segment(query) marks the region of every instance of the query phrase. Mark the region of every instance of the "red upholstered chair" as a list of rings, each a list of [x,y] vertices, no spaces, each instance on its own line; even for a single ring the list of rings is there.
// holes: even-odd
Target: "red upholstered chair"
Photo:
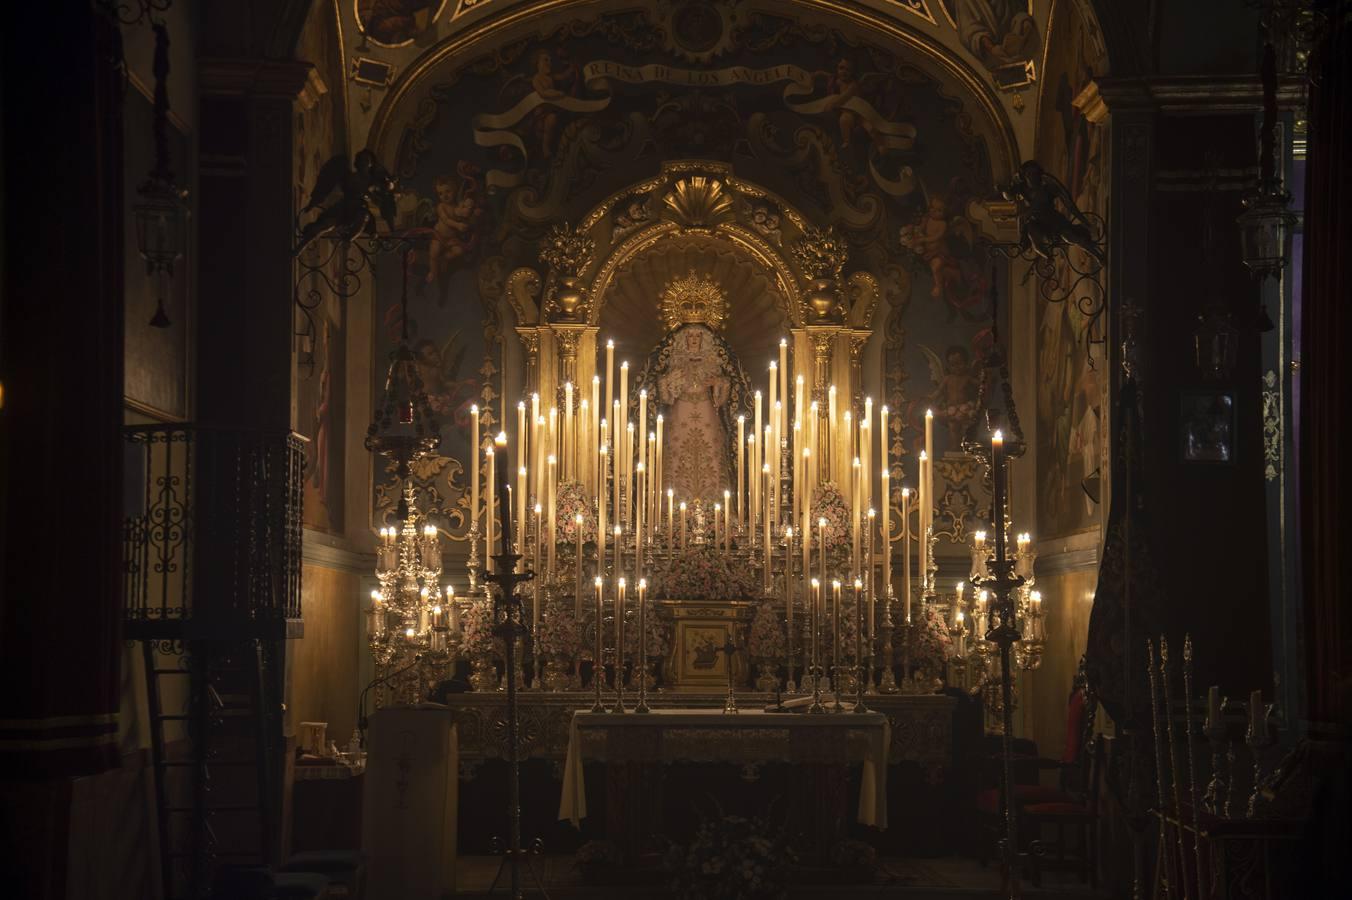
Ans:
[[[1068,700],[1065,738],[1060,759],[1043,758],[1038,754],[1036,745],[1029,741],[1015,739],[1015,778],[1014,793],[1016,808],[1021,818],[1026,818],[1026,812],[1032,805],[1047,810],[1054,808],[1066,810],[1084,803],[1086,795],[1086,775],[1091,762],[1086,751],[1093,732],[1097,703],[1089,692],[1081,665]],[[995,786],[977,791],[975,798],[976,811],[993,844],[1003,834],[1003,812],[998,774],[1000,765],[999,738],[991,738],[990,753],[985,759],[992,764]],[[1058,771],[1058,785],[1041,785],[1038,775],[1047,770]],[[1021,826],[1020,833],[1027,839],[1039,838],[1040,826]],[[1064,842],[1057,846],[1058,852],[1064,853]]]
[[[1029,857],[1033,883],[1040,885],[1042,868],[1076,869],[1091,888],[1097,887],[1097,866],[1095,838],[1099,803],[1099,786],[1103,755],[1102,744],[1096,737],[1090,739],[1087,749],[1083,791],[1072,792],[1069,799],[1025,803],[1021,807],[1021,826],[1031,839],[1030,845],[1034,852]],[[1078,834],[1078,843],[1073,853],[1068,853],[1067,832]],[[1042,839],[1049,826],[1055,828],[1056,840],[1050,843]]]

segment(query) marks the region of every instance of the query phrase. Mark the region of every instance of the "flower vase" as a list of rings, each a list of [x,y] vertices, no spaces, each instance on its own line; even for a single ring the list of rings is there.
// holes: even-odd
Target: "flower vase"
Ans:
[[[776,688],[779,681],[774,664],[769,662],[761,662],[756,665],[758,674],[755,683],[756,690],[765,693],[772,693]]]
[[[470,683],[475,691],[484,692],[493,691],[497,688],[498,678],[496,669],[490,657],[482,656],[473,659],[471,665]]]
[[[544,686],[547,691],[557,693],[568,689],[571,681],[571,667],[566,659],[552,657],[545,662],[544,677]]]

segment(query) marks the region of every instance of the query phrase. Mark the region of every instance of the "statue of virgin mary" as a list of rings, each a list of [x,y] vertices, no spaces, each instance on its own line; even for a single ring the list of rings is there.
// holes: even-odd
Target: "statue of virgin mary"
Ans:
[[[722,500],[723,492],[735,488],[736,417],[746,411],[750,382],[732,350],[716,331],[726,319],[727,300],[715,283],[694,274],[674,280],[663,293],[662,310],[669,330],[649,356],[638,382],[656,401],[657,411],[664,416],[663,470],[665,487],[673,489],[676,502],[702,500],[709,507]]]

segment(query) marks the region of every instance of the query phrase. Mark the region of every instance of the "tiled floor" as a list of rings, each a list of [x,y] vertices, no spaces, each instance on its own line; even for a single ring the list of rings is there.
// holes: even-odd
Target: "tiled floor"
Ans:
[[[935,859],[883,859],[872,884],[848,885],[796,885],[789,895],[796,900],[813,900],[837,897],[905,897],[909,900],[971,898],[1000,898],[998,869],[993,865],[983,867],[973,860],[950,857]],[[582,898],[647,900],[672,896],[659,879],[649,884],[624,884],[597,886],[584,884],[571,856],[554,855],[540,858],[545,888],[554,900]],[[485,896],[499,868],[499,857],[461,857],[457,867],[458,899]],[[1041,889],[1025,884],[1024,897],[1045,897],[1060,900],[1101,900],[1108,895],[1102,890],[1096,892],[1061,873],[1046,873]],[[533,895],[534,880],[523,871],[523,886]],[[495,893],[510,896],[505,889],[508,876],[505,871]]]

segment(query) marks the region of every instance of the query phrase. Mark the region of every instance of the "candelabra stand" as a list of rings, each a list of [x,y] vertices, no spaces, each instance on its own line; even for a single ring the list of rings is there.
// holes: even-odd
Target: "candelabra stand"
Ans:
[[[502,552],[494,556],[494,571],[485,575],[485,581],[497,585],[499,592],[494,619],[500,611],[501,619],[494,627],[494,632],[505,644],[506,664],[509,843],[501,866],[488,893],[494,891],[505,867],[509,873],[511,897],[515,900],[523,898],[520,865],[523,858],[540,893],[547,897],[543,884],[530,860],[530,853],[521,848],[521,819],[519,773],[519,720],[517,663],[515,649],[517,639],[529,637],[529,627],[524,623],[523,606],[515,591],[518,585],[535,577],[535,573],[516,571],[520,555],[510,550],[512,539],[512,525],[510,511],[511,488],[504,482],[501,496],[509,502],[503,504],[502,525]]]
[[[865,692],[865,685],[863,659],[864,638],[863,633],[864,621],[863,610],[864,602],[860,592],[855,590],[855,616],[856,622],[854,675],[855,681],[855,703],[854,712],[860,714],[869,712],[864,700]],[[871,663],[868,671],[871,677]]]
[[[893,642],[895,627],[892,616],[892,607],[894,599],[890,585],[887,595],[884,599],[882,621],[880,627],[882,638],[882,669],[878,687],[879,692],[885,694],[897,693],[897,685],[893,669],[895,660]]]
[[[808,714],[822,714],[827,711],[821,701],[821,683],[823,669],[821,663],[821,616],[818,602],[809,596],[810,607],[809,618],[810,639],[809,643],[810,651],[810,659],[809,674],[812,686],[812,702],[808,709]]]
[[[646,649],[647,630],[646,625],[646,610],[647,602],[645,586],[641,581],[638,595],[638,629],[639,627],[637,661],[638,697],[634,712],[638,714],[648,714],[650,710],[646,697],[647,692],[646,687],[647,676],[646,665],[647,656]]]
[[[616,694],[614,704],[610,711],[615,714],[623,714],[627,712],[624,701],[623,692],[623,669],[624,655],[623,651],[624,631],[624,617],[617,600],[615,604],[616,636],[616,644],[614,652],[614,685]]]
[[[921,689],[911,671],[911,654],[915,631],[915,625],[913,621],[906,621],[901,627],[903,637],[902,642],[902,678],[898,688],[899,692],[906,695],[913,695],[921,693]]]
[[[1263,796],[1264,766],[1269,749],[1275,743],[1265,716],[1260,723],[1252,722],[1246,736],[1246,741],[1252,753],[1254,770],[1252,791],[1247,804],[1247,818],[1255,818],[1262,811],[1266,801]],[[1259,727],[1255,730],[1256,723]]]
[[[1002,541],[997,541],[997,553],[990,566],[994,574],[986,586],[992,591],[993,599],[989,613],[992,626],[985,637],[999,649],[1003,731],[1002,740],[1005,835],[1002,848],[1010,896],[1016,898],[1021,894],[1018,870],[1017,815],[1014,791],[1013,756],[1013,678],[1012,659],[1013,645],[1022,637],[1016,625],[1014,593],[1023,580],[1013,574],[1014,561],[1005,557]],[[1004,510],[997,510],[998,517]]]
[[[467,567],[469,583],[469,590],[471,594],[475,593],[479,584],[479,576],[481,568],[481,562],[478,549],[479,545],[480,532],[477,517],[471,523],[468,535],[470,546],[470,553],[467,563]]]
[[[602,684],[604,679],[603,612],[602,577],[598,575],[595,581],[596,586],[595,635],[592,679],[594,691],[594,703],[590,711],[595,714],[605,712],[605,708],[602,698]]]
[[[803,673],[799,688],[802,693],[806,694],[811,693],[815,678],[815,659],[813,653],[813,624],[815,611],[809,594],[804,611],[802,627],[802,653]]]
[[[1211,749],[1212,767],[1212,775],[1204,794],[1204,802],[1208,810],[1213,814],[1219,816],[1228,814],[1225,808],[1225,797],[1227,793],[1226,776],[1223,772],[1222,763],[1226,756],[1227,747],[1226,728],[1223,713],[1214,719],[1209,718],[1205,725],[1205,733]],[[1219,709],[1224,710],[1227,700],[1222,699]]]

